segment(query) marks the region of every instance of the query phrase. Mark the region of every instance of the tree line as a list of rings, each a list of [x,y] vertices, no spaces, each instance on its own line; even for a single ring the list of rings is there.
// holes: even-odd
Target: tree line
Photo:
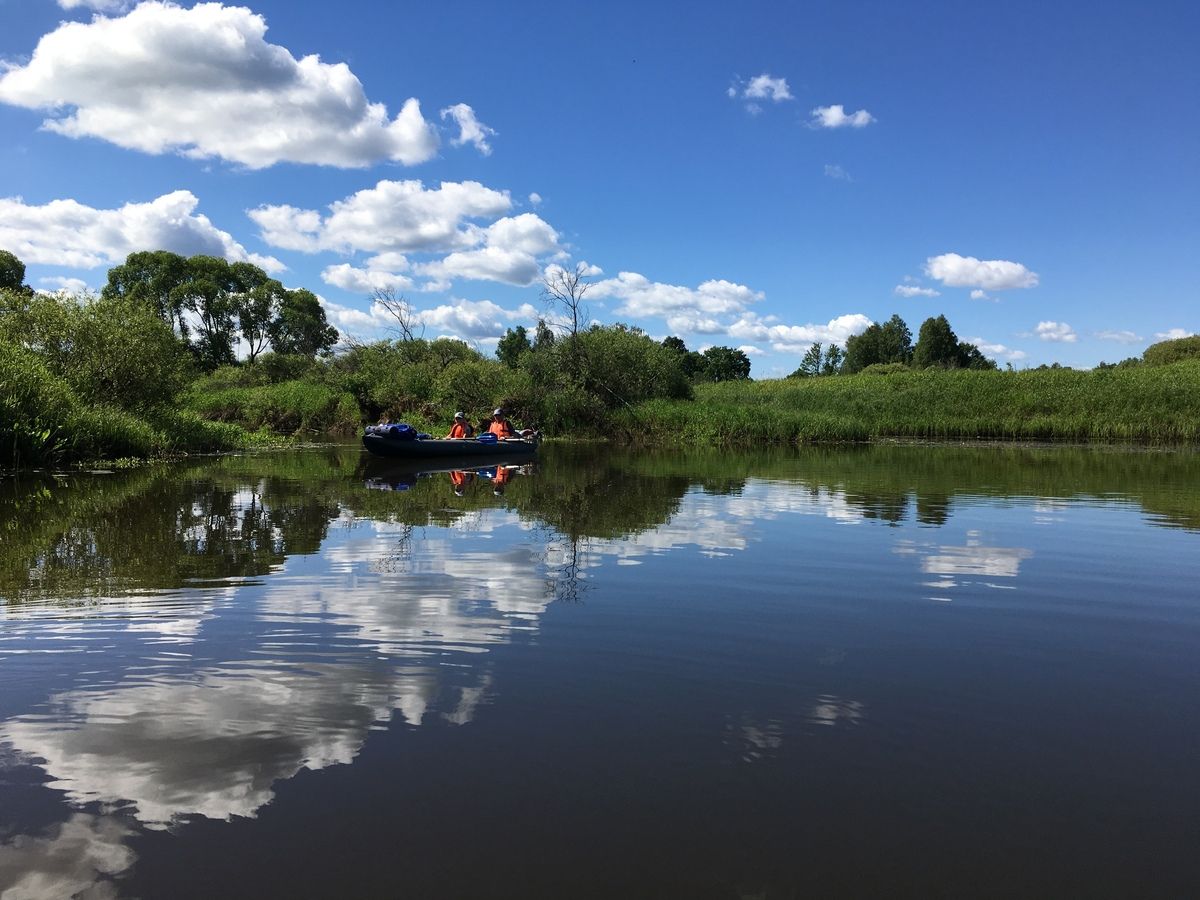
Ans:
[[[799,367],[787,377],[794,378],[849,374],[867,371],[889,371],[893,368],[994,370],[998,367],[995,361],[984,356],[977,346],[959,339],[944,315],[929,318],[921,325],[916,343],[912,339],[912,333],[905,321],[896,313],[884,323],[875,322],[862,332],[849,338],[844,351],[834,343],[825,348],[821,342],[814,343],[805,354]]]

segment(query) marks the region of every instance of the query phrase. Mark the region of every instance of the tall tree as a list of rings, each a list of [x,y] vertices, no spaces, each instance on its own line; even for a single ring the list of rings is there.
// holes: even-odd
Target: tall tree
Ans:
[[[823,345],[819,342],[815,342],[809,348],[802,359],[800,366],[788,377],[811,377],[820,375],[823,352]]]
[[[543,319],[539,319],[536,327],[535,336],[532,346],[533,351],[537,352],[548,349],[554,345],[555,341],[555,335],[553,331]]]
[[[749,379],[751,360],[742,350],[723,346],[714,346],[704,351],[702,355],[704,363],[702,374],[703,380],[712,382]]]
[[[277,316],[271,328],[271,343],[276,352],[312,356],[326,353],[336,345],[339,335],[337,329],[328,323],[327,316],[316,295],[306,289],[298,289],[284,292],[280,300]]]
[[[827,376],[835,375],[842,371],[844,366],[845,356],[844,352],[835,344],[831,344],[826,353],[821,369],[821,374]]]
[[[528,337],[527,331],[524,326],[519,325],[515,328],[509,328],[497,344],[496,353],[497,358],[508,367],[516,369],[523,354],[531,352],[532,346]]]
[[[879,350],[881,363],[900,363],[907,364],[911,363],[913,353],[912,334],[907,324],[898,314],[894,314],[891,318],[880,326]]]
[[[959,366],[959,341],[945,316],[929,317],[921,326],[913,356],[913,364],[918,368],[938,367],[951,368]]]
[[[0,250],[0,289],[5,289],[22,292],[25,290],[24,281],[26,269],[25,264],[14,254],[6,250]]]
[[[183,299],[186,294],[179,289],[191,278],[186,257],[164,250],[136,252],[128,255],[125,262],[109,270],[106,284],[100,295],[106,299],[127,298],[133,301],[145,303],[174,328],[179,336],[186,338],[189,331]]]

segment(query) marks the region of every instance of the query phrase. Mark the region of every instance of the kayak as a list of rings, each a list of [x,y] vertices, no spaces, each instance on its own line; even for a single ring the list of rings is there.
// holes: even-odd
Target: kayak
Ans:
[[[384,434],[366,433],[363,437],[363,445],[371,453],[383,457],[418,460],[452,457],[474,460],[483,457],[501,459],[527,457],[535,454],[538,444],[537,438],[514,438],[496,441],[492,443],[471,439],[397,438]]]

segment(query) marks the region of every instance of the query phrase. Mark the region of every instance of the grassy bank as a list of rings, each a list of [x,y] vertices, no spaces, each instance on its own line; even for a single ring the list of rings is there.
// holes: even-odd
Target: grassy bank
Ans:
[[[948,440],[1046,441],[1155,444],[1200,443],[1200,361],[1192,360],[1161,366],[1082,371],[1050,369],[1009,372],[954,370],[903,371],[885,375],[864,374],[819,378],[732,382],[698,386],[693,401],[651,400],[615,414],[614,430],[635,443],[670,446],[837,441],[862,441],[887,437]]]

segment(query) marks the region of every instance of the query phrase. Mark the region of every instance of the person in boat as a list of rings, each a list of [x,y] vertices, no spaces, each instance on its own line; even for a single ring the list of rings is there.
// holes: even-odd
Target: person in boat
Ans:
[[[465,489],[475,480],[475,473],[468,471],[456,471],[450,472],[450,478],[453,488],[454,494],[459,497],[465,496]]]
[[[504,466],[497,466],[492,480],[493,488],[493,494],[496,496],[502,496],[512,474],[511,470]]]
[[[498,440],[502,440],[516,436],[516,432],[512,425],[508,421],[502,408],[496,408],[493,413],[493,417],[491,422],[488,427],[488,433],[495,434]]]
[[[468,422],[464,413],[461,411],[455,413],[454,418],[454,423],[446,437],[448,439],[465,439],[473,437],[475,431]]]

